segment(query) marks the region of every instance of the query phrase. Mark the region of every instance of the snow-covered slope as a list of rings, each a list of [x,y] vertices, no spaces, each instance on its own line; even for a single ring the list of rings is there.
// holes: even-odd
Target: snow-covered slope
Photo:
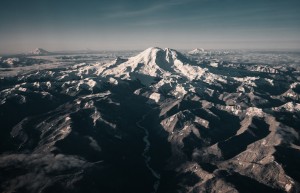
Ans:
[[[130,58],[124,56],[115,58],[116,54],[108,59],[107,55],[91,60],[91,55],[83,57],[70,56],[62,57],[48,68],[36,68],[36,66],[23,67],[14,67],[19,63],[25,65],[36,63],[32,58],[57,58],[57,56],[38,57],[20,56],[18,62],[11,58],[3,57],[0,61],[7,66],[10,60],[13,64],[11,68],[2,70],[5,74],[16,69],[18,75],[0,77],[0,116],[1,124],[0,147],[0,192],[60,192],[75,192],[80,189],[84,192],[151,192],[150,188],[163,192],[260,192],[284,192],[295,193],[300,192],[299,173],[300,140],[299,136],[300,90],[299,70],[287,66],[285,70],[274,65],[250,64],[215,58],[209,54],[197,55],[187,57],[173,49],[152,47]]]

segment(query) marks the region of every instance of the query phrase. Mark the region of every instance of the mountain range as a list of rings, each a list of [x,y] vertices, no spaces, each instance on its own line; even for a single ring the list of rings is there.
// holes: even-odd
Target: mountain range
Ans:
[[[15,76],[0,78],[0,116],[2,128],[0,138],[0,192],[104,192],[108,193],[145,192],[169,193],[214,192],[288,192],[295,193],[300,191],[300,141],[299,137],[300,127],[300,82],[296,69],[290,67],[253,64],[234,64],[229,61],[200,62],[173,49],[165,48],[151,47],[132,57],[120,58],[107,62],[84,62],[43,70],[35,70]]]

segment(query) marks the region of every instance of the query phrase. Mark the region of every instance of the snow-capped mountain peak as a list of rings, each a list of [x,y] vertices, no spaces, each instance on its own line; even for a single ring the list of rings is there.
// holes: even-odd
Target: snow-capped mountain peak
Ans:
[[[132,62],[137,63],[152,64],[156,64],[160,66],[161,68],[164,64],[168,63],[169,65],[173,65],[174,61],[178,60],[184,63],[188,63],[190,62],[187,58],[177,51],[173,49],[167,48],[164,49],[156,47],[150,47],[142,52],[136,56],[130,58],[129,60]]]
[[[200,54],[205,52],[206,51],[202,48],[197,48],[187,53],[191,54],[189,55],[195,55]]]
[[[46,55],[51,53],[41,48],[37,48],[31,52],[30,53],[30,54],[35,55]]]
[[[122,63],[110,65],[110,67],[102,71],[102,75],[108,77],[115,77],[119,78],[132,80],[133,79],[139,79],[143,83],[147,85],[153,82],[154,78],[165,78],[171,76],[179,76],[191,80],[202,75],[205,71],[201,67],[192,65],[189,59],[188,59],[178,51],[168,48],[163,49],[156,47],[150,47],[139,54],[135,56],[128,59],[129,60]]]

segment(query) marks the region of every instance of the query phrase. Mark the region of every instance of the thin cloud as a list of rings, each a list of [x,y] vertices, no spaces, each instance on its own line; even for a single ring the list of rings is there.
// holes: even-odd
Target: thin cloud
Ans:
[[[158,11],[164,10],[173,6],[176,6],[189,3],[196,0],[184,0],[186,1],[178,0],[173,0],[175,1],[170,1],[158,3],[140,10],[124,10],[117,13],[108,14],[107,13],[106,18],[118,18],[131,17],[144,15],[157,12]]]

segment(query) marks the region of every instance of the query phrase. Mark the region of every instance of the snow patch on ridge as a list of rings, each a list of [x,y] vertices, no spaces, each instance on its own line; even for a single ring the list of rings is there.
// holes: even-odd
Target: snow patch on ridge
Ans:
[[[157,104],[161,99],[161,95],[158,93],[152,93],[149,97],[149,99],[151,99],[155,101]]]

